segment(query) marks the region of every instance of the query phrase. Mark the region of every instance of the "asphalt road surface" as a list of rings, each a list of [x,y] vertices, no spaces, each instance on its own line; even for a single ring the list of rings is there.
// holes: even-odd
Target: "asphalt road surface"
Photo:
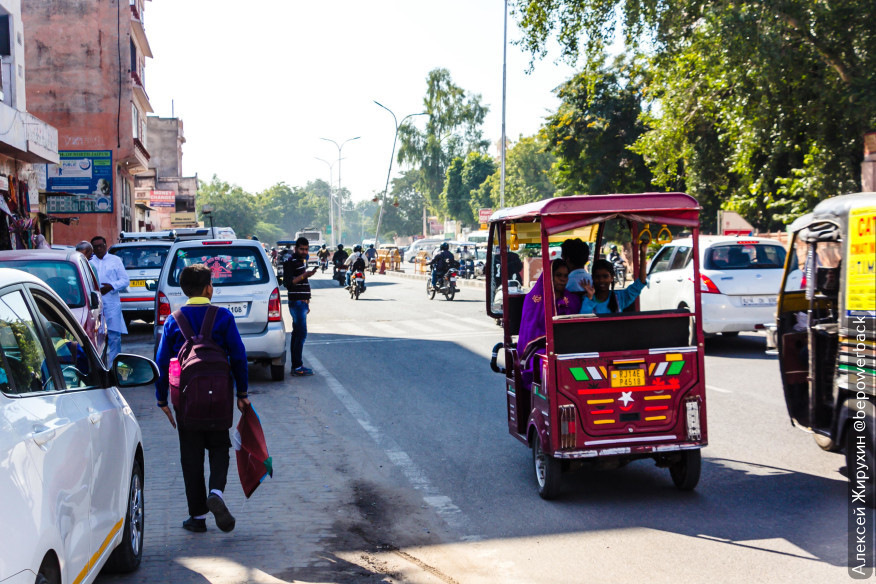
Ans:
[[[253,403],[261,415],[277,472],[245,503],[233,477],[226,492],[239,524],[233,533],[188,534],[178,526],[186,515],[175,435],[154,403],[150,388],[128,392],[143,429],[146,452],[147,530],[143,566],[131,576],[101,576],[100,582],[421,582],[425,583],[814,582],[847,582],[844,457],[819,450],[811,437],[790,426],[783,401],[776,359],[765,354],[764,337],[753,334],[708,342],[706,364],[710,445],[705,449],[701,482],[693,493],[676,491],[666,470],[642,460],[618,469],[585,468],[565,476],[561,499],[548,503],[538,498],[529,450],[507,433],[503,378],[488,369],[490,348],[501,339],[500,329],[484,313],[483,288],[464,287],[453,302],[427,298],[423,280],[384,276],[370,276],[366,293],[357,302],[325,275],[313,280],[314,294],[304,361],[317,375],[272,383],[263,367],[251,369]],[[151,327],[135,324],[125,341],[126,349],[151,357]]]

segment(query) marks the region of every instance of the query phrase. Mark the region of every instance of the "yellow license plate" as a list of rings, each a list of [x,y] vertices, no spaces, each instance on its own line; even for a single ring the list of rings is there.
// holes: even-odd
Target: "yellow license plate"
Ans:
[[[146,287],[146,281],[144,280],[130,280],[129,287]]]
[[[645,385],[645,369],[632,369],[630,370],[612,370],[610,379],[611,383],[611,387],[635,387]]]

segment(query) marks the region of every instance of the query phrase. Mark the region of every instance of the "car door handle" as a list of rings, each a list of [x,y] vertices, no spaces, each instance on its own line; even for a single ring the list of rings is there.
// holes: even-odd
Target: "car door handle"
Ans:
[[[42,426],[34,426],[34,431],[32,435],[32,438],[37,445],[42,446],[54,438],[56,434],[55,430]]]
[[[93,425],[99,423],[102,418],[102,414],[97,410],[93,408],[89,407],[88,409],[89,417],[88,415],[89,420]]]

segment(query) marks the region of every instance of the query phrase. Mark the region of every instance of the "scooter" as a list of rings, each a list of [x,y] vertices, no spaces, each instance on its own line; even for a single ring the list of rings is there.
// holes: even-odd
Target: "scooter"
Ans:
[[[348,289],[350,292],[351,299],[358,300],[360,295],[365,292],[365,277],[363,271],[355,271],[351,277],[351,283]]]
[[[617,260],[613,262],[614,274],[614,280],[615,286],[622,286],[625,284],[626,276],[626,263],[622,260]]]
[[[335,267],[335,272],[332,278],[338,282],[339,286],[344,287],[346,283],[346,273],[347,267],[343,265]]]
[[[326,258],[321,260],[320,260],[319,264],[320,262],[321,273],[323,273],[326,271],[328,264],[328,259]]]

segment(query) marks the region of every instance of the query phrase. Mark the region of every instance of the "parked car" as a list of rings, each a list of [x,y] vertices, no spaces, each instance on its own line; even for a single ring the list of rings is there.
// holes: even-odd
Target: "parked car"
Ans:
[[[763,330],[765,323],[773,322],[786,254],[781,242],[765,238],[720,236],[702,236],[700,240],[700,281],[703,327],[704,333],[733,336],[742,331]],[[693,296],[684,282],[694,280],[693,268],[691,260],[692,242],[690,238],[682,238],[662,246],[651,261],[648,272],[648,284],[640,296],[640,310],[662,310],[693,307]]]
[[[102,307],[102,297],[96,274],[89,263],[82,254],[71,248],[66,250],[46,249],[0,251],[0,267],[13,268],[27,272],[41,279],[61,297],[70,309],[94,346],[100,358],[105,358],[107,349],[106,332],[101,311]]]
[[[404,261],[412,264],[415,260],[418,252],[422,250],[428,250],[433,249],[445,240],[441,239],[420,239],[414,241],[405,252]]]
[[[173,231],[163,232],[142,232],[134,233],[122,232],[119,243],[114,244],[108,251],[121,259],[126,269],[130,282],[128,287],[120,291],[120,298],[122,306],[122,314],[127,326],[132,320],[140,319],[148,323],[153,321],[157,281],[160,271],[176,235]]]
[[[133,571],[141,562],[145,520],[143,503],[144,455],[140,426],[119,388],[152,384],[159,373],[154,363],[143,357],[120,353],[107,371],[83,328],[61,298],[38,277],[14,269],[0,269],[0,461],[0,496],[3,527],[0,532],[0,582],[56,583],[92,582],[105,565],[117,571]]]
[[[212,303],[229,309],[233,314],[247,353],[247,358],[251,361],[269,366],[272,379],[278,381],[284,379],[290,335],[287,331],[282,315],[279,283],[266,253],[258,241],[241,239],[179,241],[174,243],[159,276],[154,321],[154,337],[156,350],[160,341],[165,321],[170,314],[181,307],[187,300],[179,285],[179,275],[186,266],[205,263],[212,271],[214,292]]]

